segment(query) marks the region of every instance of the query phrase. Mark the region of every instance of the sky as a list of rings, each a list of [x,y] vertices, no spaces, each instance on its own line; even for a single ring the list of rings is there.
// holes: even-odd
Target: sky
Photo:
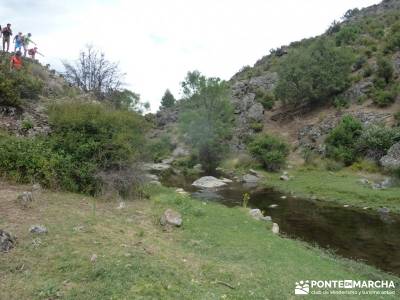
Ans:
[[[140,94],[143,101],[149,101],[153,112],[157,110],[162,96],[167,88],[171,90],[176,98],[180,98],[180,83],[185,77],[188,71],[198,70],[204,75],[228,80],[245,65],[252,65],[259,59],[269,53],[269,49],[323,33],[334,20],[339,20],[348,9],[356,7],[360,8],[379,3],[379,0],[194,0],[72,0],[65,1],[52,0],[0,0],[0,22],[2,26],[11,22],[14,32],[32,33],[32,38],[38,45],[39,51],[46,56],[39,58],[42,63],[50,63],[52,67],[59,71],[63,70],[61,60],[72,61],[77,58],[81,49],[90,44],[103,51],[109,61],[118,62],[122,71],[127,74],[124,80],[126,87]]]

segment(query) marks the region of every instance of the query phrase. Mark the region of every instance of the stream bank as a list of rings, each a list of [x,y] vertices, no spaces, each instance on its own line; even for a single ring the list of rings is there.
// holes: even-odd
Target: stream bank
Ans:
[[[400,216],[384,210],[380,212],[362,209],[349,205],[344,206],[335,202],[321,201],[316,198],[302,198],[297,196],[284,194],[271,188],[260,188],[260,186],[248,185],[238,182],[233,182],[217,189],[203,189],[192,186],[195,177],[168,174],[160,179],[164,186],[182,188],[194,197],[203,201],[211,201],[221,203],[229,207],[242,206],[243,196],[247,192],[250,196],[248,207],[261,209],[265,215],[272,216],[272,221],[279,224],[282,233],[288,237],[301,240],[326,249],[344,257],[355,260],[360,260],[386,271],[400,275]],[[287,183],[291,181],[281,181]]]

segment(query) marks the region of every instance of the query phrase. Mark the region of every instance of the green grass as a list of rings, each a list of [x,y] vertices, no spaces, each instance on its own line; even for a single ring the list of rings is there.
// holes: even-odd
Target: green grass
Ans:
[[[35,201],[31,209],[21,210],[10,199],[12,188],[0,194],[0,209],[2,213],[0,227],[13,232],[18,236],[18,246],[7,254],[0,254],[0,299],[220,299],[295,299],[294,286],[296,281],[307,279],[335,279],[394,280],[399,283],[399,278],[391,276],[366,265],[339,258],[301,242],[276,236],[271,233],[269,224],[251,219],[243,208],[228,208],[217,204],[205,203],[178,195],[167,188],[155,188],[151,189],[152,199],[128,202],[126,209],[116,210],[117,203],[108,203],[74,194],[45,193]],[[158,222],[161,212],[168,207],[178,210],[183,215],[183,227],[164,232]],[[34,236],[28,232],[29,226],[38,223],[47,226],[50,232],[44,236]],[[98,258],[94,263],[89,260],[94,253]],[[333,296],[328,299],[343,299],[343,296]],[[73,230],[78,226],[84,226],[79,230]],[[234,289],[228,288],[224,283],[231,285]]]
[[[266,178],[265,185],[276,189],[285,193],[293,193],[302,197],[310,197],[314,196],[321,200],[335,202],[342,205],[350,205],[361,208],[366,207],[377,209],[381,207],[389,207],[393,212],[400,213],[400,187],[395,187],[379,190],[374,190],[369,186],[361,184],[358,180],[369,176],[358,174],[348,169],[345,169],[338,172],[330,172],[322,169],[308,168],[304,167],[288,171],[289,175],[294,177],[288,181],[280,181],[280,173],[266,173]]]

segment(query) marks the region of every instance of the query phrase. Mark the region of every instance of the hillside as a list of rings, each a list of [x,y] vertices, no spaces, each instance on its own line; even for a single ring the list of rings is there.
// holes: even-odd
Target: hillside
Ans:
[[[320,150],[326,135],[338,122],[343,115],[350,114],[356,116],[365,124],[382,122],[390,126],[395,125],[394,114],[400,110],[399,95],[400,56],[398,36],[398,31],[400,11],[400,0],[389,0],[361,10],[349,10],[340,22],[335,21],[326,33],[316,37],[299,41],[271,50],[271,54],[265,56],[255,63],[253,67],[245,67],[230,80],[232,88],[232,98],[236,111],[235,147],[242,151],[245,147],[244,143],[249,135],[261,130],[283,136],[287,140],[298,150],[299,146]],[[343,87],[310,102],[304,101],[300,103],[283,102],[282,97],[276,96],[276,88],[279,83],[279,76],[284,70],[288,61],[300,53],[301,56],[321,41],[338,51],[348,50],[351,54],[352,64],[348,82]],[[378,59],[387,59],[393,70],[392,81],[391,85],[381,85],[378,79],[379,68]],[[390,98],[387,103],[381,103],[382,93]]]

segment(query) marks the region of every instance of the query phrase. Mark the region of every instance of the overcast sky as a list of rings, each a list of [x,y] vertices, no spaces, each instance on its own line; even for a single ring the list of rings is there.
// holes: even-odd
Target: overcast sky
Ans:
[[[200,70],[204,75],[228,79],[244,65],[252,65],[271,49],[300,39],[317,35],[325,31],[334,19],[339,19],[348,8],[364,7],[381,2],[377,0],[199,0],[72,0],[65,1],[52,0],[0,0],[0,24],[11,23],[15,33],[19,31],[32,33],[34,40],[45,57],[39,59],[44,63],[49,63],[58,70],[62,70],[61,59],[73,60],[78,56],[79,50],[89,43],[102,50],[109,60],[120,62],[120,68],[128,74],[125,80],[128,87],[141,95],[142,100],[149,101],[153,111],[157,110],[160,99],[167,87],[179,98],[180,84],[189,70]]]

